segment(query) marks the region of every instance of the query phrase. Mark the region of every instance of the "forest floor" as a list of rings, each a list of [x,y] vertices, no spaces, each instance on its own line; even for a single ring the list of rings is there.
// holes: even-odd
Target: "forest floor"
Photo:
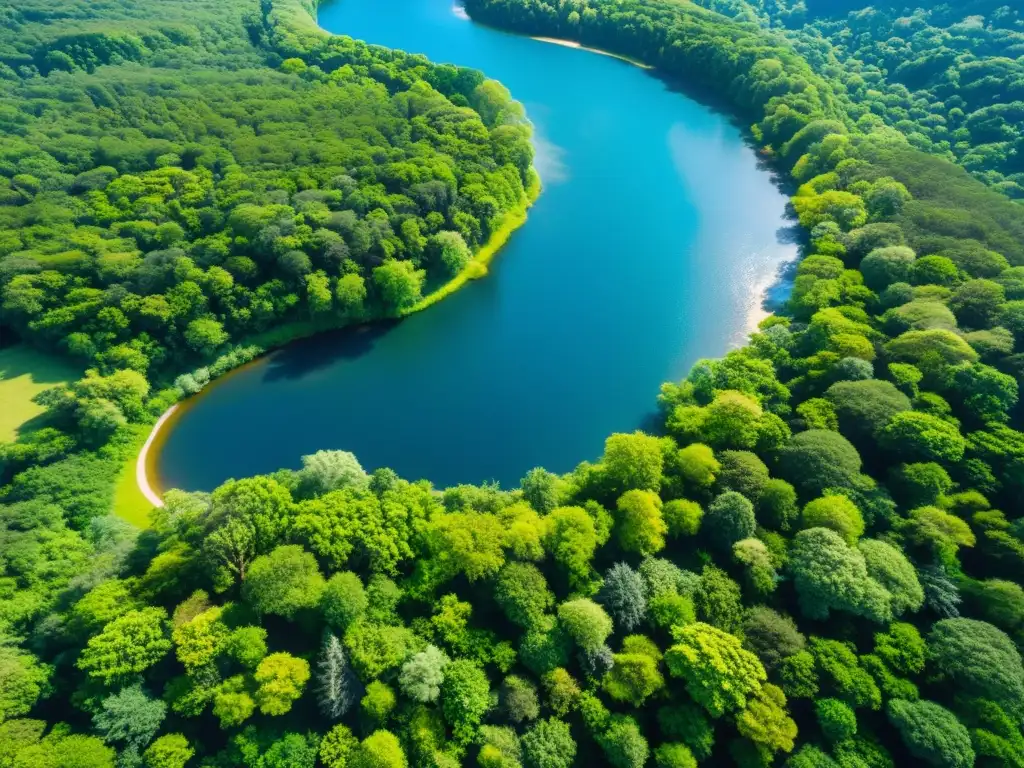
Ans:
[[[22,343],[0,350],[0,428],[0,442],[14,441],[21,430],[34,428],[32,422],[46,410],[32,401],[33,397],[47,388],[76,380],[82,376],[82,370],[64,359],[31,349]]]

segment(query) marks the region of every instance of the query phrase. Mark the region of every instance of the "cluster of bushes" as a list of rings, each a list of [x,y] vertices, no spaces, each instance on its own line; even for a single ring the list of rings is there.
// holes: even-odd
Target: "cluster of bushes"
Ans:
[[[211,494],[172,492],[140,536],[104,513],[102,472],[136,423],[152,418],[178,390],[158,390],[133,366],[100,367],[72,386],[46,393],[56,427],[34,433],[37,453],[0,493],[0,632],[13,640],[0,646],[0,754],[14,768],[245,766],[249,768],[562,767],[592,763],[624,768],[690,768],[698,763],[805,768],[1024,766],[1024,587],[1024,420],[1018,392],[1024,376],[1024,219],[1018,207],[944,159],[918,151],[892,130],[858,124],[828,82],[781,38],[694,6],[646,0],[549,5],[537,0],[470,0],[466,8],[483,21],[534,34],[560,35],[645,60],[672,75],[698,74],[753,121],[755,138],[800,185],[792,204],[809,237],[787,311],[765,321],[744,348],[696,365],[685,380],[662,387],[660,432],[611,435],[600,459],[561,477],[535,468],[514,491],[464,485],[439,492],[383,469],[367,474],[351,454],[327,450],[303,458],[302,469],[227,482]],[[276,51],[295,82],[378,55],[386,62],[368,76],[403,84],[415,59],[321,36],[299,2],[269,5],[247,22],[250,36]],[[182,390],[202,385],[202,368],[179,380]],[[242,348],[214,366],[229,367],[250,353]],[[205,269],[187,256],[171,272]]]

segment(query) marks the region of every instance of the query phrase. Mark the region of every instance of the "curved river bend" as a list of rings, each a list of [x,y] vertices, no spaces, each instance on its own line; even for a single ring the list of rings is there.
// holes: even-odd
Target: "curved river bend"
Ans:
[[[321,8],[320,24],[330,31],[480,69],[503,82],[524,105],[536,128],[537,166],[546,187],[529,218],[492,265],[490,275],[422,313],[393,326],[343,331],[292,344],[212,386],[176,421],[156,462],[161,486],[209,490],[226,479],[298,466],[300,456],[325,448],[352,450],[367,469],[388,465],[407,478],[428,478],[437,486],[494,480],[511,487],[534,465],[561,472],[600,454],[607,434],[639,428],[652,413],[660,382],[681,377],[698,357],[719,355],[742,338],[759,311],[760,293],[797,249],[783,241],[785,198],[729,119],[673,90],[651,73],[614,58],[502,33],[467,21],[447,0],[344,0]]]

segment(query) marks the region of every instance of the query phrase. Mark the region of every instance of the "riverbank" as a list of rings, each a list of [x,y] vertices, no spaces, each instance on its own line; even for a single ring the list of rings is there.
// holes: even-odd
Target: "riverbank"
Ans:
[[[423,298],[410,308],[402,313],[403,317],[422,311],[459,290],[471,281],[479,279],[487,275],[490,263],[511,237],[514,232],[526,222],[529,208],[536,202],[542,190],[540,176],[534,170],[531,180],[519,205],[505,213],[500,224],[492,233],[489,239],[474,256],[463,270],[451,280]]]
[[[137,457],[135,464],[135,472],[136,484],[147,501],[155,507],[162,507],[164,503],[159,492],[154,488],[149,479],[148,460],[152,446],[160,434],[162,429],[170,418],[179,408],[179,404],[175,404],[162,414],[154,425],[141,450]]]
[[[607,434],[641,425],[660,383],[682,377],[690,361],[729,350],[737,330],[747,330],[760,296],[753,295],[792,254],[777,236],[785,226],[784,199],[732,120],[638,67],[625,66],[608,55],[577,55],[566,45],[548,44],[462,20],[434,0],[401,0],[399,13],[382,15],[372,0],[347,0],[330,6],[320,17],[327,29],[477,69],[502,83],[523,100],[535,125],[544,198],[529,210],[529,224],[504,243],[503,262],[472,290],[455,291],[483,273],[489,252],[479,253],[454,285],[432,282],[410,309],[432,308],[421,316],[329,333],[325,322],[273,328],[252,342],[282,350],[183,403],[150,447],[148,480],[157,493],[171,487],[211,490],[225,480],[296,465],[298,457],[327,448],[353,451],[366,468],[391,467],[403,476],[428,479],[439,487],[493,479],[514,488],[530,466],[563,472],[579,457],[593,458]],[[517,216],[490,227],[513,231]]]
[[[652,70],[653,67],[639,60],[620,54],[597,48],[586,46],[577,41],[567,39],[538,36],[531,36],[529,38],[537,41],[585,51],[620,60],[642,69],[648,70]]]

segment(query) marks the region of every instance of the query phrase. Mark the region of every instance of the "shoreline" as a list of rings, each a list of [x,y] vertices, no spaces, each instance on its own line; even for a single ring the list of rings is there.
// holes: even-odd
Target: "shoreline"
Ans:
[[[472,281],[485,277],[488,273],[488,267],[498,253],[507,243],[512,236],[528,220],[528,212],[539,197],[542,190],[542,182],[536,170],[532,168],[532,177],[518,206],[506,211],[499,226],[492,233],[488,240],[467,263],[465,268],[450,280],[401,313],[400,317],[406,317],[426,309],[456,292]]]
[[[264,352],[252,360],[211,381],[200,391],[183,399],[166,410],[155,423],[135,461],[135,479],[137,487],[149,503],[158,508],[163,507],[162,492],[155,470],[156,460],[163,440],[169,433],[171,417],[182,414],[206,391],[232,374],[265,359],[269,353],[292,342],[346,326],[317,327],[298,320],[292,326],[293,333],[288,333],[288,324],[279,329],[272,341],[266,344]],[[471,282],[487,275],[489,265],[513,235],[528,220],[528,212],[542,192],[542,183],[539,174],[535,170],[519,206],[506,212],[501,224],[460,273],[422,299],[398,317],[403,318],[421,311],[457,292]],[[373,322],[392,318],[379,318]]]
[[[150,450],[162,428],[169,419],[179,408],[180,403],[176,403],[166,410],[158,419],[154,425],[136,459],[135,474],[137,485],[147,501],[157,508],[163,507],[164,503],[161,496],[149,481],[148,472],[148,458]]]
[[[752,293],[752,304],[746,312],[745,325],[736,335],[735,339],[731,345],[731,349],[737,349],[746,345],[749,341],[751,335],[759,332],[761,323],[766,319],[773,316],[774,312],[766,308],[770,289],[774,281],[755,287]]]
[[[531,40],[552,44],[605,56],[619,60],[645,70],[653,70],[654,67],[633,58],[601,49],[583,45],[582,43],[569,39],[540,36],[529,36]]]

